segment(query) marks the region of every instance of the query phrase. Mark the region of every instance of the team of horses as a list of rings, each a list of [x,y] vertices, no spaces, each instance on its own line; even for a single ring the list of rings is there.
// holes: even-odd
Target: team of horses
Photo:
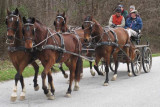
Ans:
[[[72,82],[75,81],[74,91],[79,91],[79,83],[81,76],[83,72],[82,58],[80,57],[83,46],[85,43],[96,44],[95,49],[95,62],[94,67],[98,74],[99,75],[106,75],[106,78],[104,82],[104,86],[108,85],[109,78],[108,78],[110,59],[111,55],[113,54],[114,61],[115,65],[115,71],[112,80],[116,80],[117,76],[117,72],[118,62],[117,55],[120,50],[126,51],[124,52],[131,58],[127,58],[128,74],[130,77],[132,74],[129,68],[129,63],[135,58],[134,51],[134,46],[130,41],[127,31],[123,28],[116,28],[112,30],[108,29],[104,29],[92,16],[85,17],[83,22],[82,27],[74,30],[68,28],[67,21],[67,17],[66,19],[65,12],[61,15],[58,10],[56,18],[54,22],[55,30],[49,28],[36,19],[31,17],[26,19],[25,17],[22,18],[17,8],[11,12],[7,10],[6,24],[7,26],[7,38],[6,42],[9,46],[8,45],[8,50],[9,56],[13,64],[16,69],[17,73],[15,76],[15,85],[11,96],[11,100],[14,101],[17,99],[17,83],[19,79],[22,87],[22,91],[20,95],[20,100],[25,100],[25,86],[23,78],[22,73],[27,65],[30,64],[34,67],[35,73],[34,79],[33,79],[35,91],[39,89],[37,82],[38,73],[39,71],[39,67],[35,60],[38,59],[40,60],[44,68],[41,74],[42,80],[42,88],[47,98],[53,100],[55,97],[55,91],[51,69],[55,63],[60,63],[58,64],[62,65],[63,62],[68,67],[70,72],[69,81],[69,86],[66,93],[65,97],[71,97],[72,86]],[[105,64],[105,70],[106,74],[99,70],[98,64],[103,57]],[[92,68],[92,63],[90,60],[90,71],[92,76],[95,76],[95,73]],[[91,57],[92,53],[88,52],[86,56]],[[48,76],[48,86],[47,88],[46,81],[46,76]],[[61,70],[62,70],[64,75],[66,75],[62,67],[61,65]],[[110,45],[102,44],[104,43],[111,43]],[[120,44],[118,46],[112,43]],[[126,46],[126,44],[130,44],[130,46]],[[117,36],[115,37],[114,32]]]

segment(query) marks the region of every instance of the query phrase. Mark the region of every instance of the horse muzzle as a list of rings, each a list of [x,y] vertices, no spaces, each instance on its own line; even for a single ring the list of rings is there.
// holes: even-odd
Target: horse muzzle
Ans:
[[[8,34],[6,42],[8,44],[14,44],[14,36],[9,36]]]

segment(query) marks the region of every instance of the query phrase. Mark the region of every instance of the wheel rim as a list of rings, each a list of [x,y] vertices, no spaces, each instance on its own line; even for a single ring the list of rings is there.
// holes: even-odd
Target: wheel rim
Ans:
[[[142,59],[141,54],[139,50],[136,50],[136,54],[135,52],[136,56],[133,62],[132,63],[132,71],[135,76],[139,75],[141,72],[142,63],[141,65]]]
[[[149,73],[152,65],[152,57],[151,50],[149,48],[145,51],[143,59],[143,66],[144,70],[147,74],[148,71]]]
[[[100,71],[100,72],[104,72],[105,66],[105,62],[102,60],[104,59],[102,59],[99,64],[98,67]]]

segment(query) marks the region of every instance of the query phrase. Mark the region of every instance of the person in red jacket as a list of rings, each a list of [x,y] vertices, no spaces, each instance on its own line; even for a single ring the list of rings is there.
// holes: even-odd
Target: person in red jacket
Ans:
[[[123,16],[121,14],[121,8],[117,8],[116,11],[116,13],[110,17],[109,22],[109,26],[114,28],[115,27],[124,27],[125,25],[125,20]]]

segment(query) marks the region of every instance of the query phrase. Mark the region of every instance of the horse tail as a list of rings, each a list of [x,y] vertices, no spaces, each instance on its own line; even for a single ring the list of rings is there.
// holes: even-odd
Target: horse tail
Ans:
[[[76,64],[75,77],[75,81],[76,79],[79,83],[80,79],[80,76],[83,71],[83,62],[81,57],[78,57],[78,59]]]

